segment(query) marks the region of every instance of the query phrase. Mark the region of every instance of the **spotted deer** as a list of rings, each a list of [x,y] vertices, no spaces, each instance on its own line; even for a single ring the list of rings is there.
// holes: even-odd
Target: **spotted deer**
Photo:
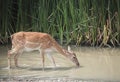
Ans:
[[[12,47],[11,50],[8,51],[8,67],[11,68],[11,57],[14,53],[14,62],[16,67],[18,67],[18,59],[19,55],[23,53],[23,51],[27,51],[28,52],[36,50],[38,50],[42,56],[42,60],[43,70],[44,68],[44,63],[45,59],[44,56],[45,54],[49,54],[49,57],[50,55],[52,61],[54,64],[55,66],[55,61],[52,55],[51,56],[51,52],[57,51],[58,52],[69,59],[74,63],[75,63],[77,67],[79,67],[79,63],[75,53],[68,48],[68,50],[62,48],[50,35],[46,33],[36,32],[18,32],[16,33],[15,33],[12,35],[11,36]]]

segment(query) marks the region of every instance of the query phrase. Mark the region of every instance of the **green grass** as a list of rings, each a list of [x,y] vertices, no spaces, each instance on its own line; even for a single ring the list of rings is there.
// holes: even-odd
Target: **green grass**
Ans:
[[[1,28],[0,33],[0,43],[5,44],[3,43],[7,43],[7,40],[12,33],[20,31],[32,31],[45,32],[50,34],[61,42],[59,43],[68,45],[70,44],[79,45],[100,46],[108,46],[108,47],[112,46],[116,46],[120,45],[120,1],[118,0],[16,0],[18,1],[12,0],[4,0],[0,1],[1,6],[0,13]]]

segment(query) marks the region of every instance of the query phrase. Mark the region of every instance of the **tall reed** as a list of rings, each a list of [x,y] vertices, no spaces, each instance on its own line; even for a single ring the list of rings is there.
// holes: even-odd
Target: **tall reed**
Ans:
[[[0,13],[1,28],[0,33],[0,43],[4,43],[3,44],[7,42],[7,39],[12,33],[20,31],[37,31],[50,33],[56,39],[58,39],[61,44],[66,44],[66,45],[70,44],[81,45],[100,46],[113,46],[120,45],[120,1],[118,0],[16,0],[4,0],[0,1],[1,6]]]

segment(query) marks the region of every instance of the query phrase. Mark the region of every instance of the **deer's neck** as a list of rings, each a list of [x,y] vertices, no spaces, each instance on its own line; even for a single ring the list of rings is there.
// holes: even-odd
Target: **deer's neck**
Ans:
[[[68,51],[64,49],[58,44],[57,44],[54,46],[58,52],[66,57],[68,56]]]

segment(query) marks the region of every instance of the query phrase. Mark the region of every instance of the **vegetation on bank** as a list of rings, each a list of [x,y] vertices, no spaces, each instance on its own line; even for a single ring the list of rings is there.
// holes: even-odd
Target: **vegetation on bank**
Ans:
[[[120,0],[1,0],[0,3],[1,6],[0,11],[0,29],[0,43],[3,44],[8,42],[8,39],[11,34],[15,32],[22,31],[32,31],[45,32],[51,34],[55,39],[59,40],[61,44],[70,44],[81,45],[100,46],[119,46],[120,44]]]

